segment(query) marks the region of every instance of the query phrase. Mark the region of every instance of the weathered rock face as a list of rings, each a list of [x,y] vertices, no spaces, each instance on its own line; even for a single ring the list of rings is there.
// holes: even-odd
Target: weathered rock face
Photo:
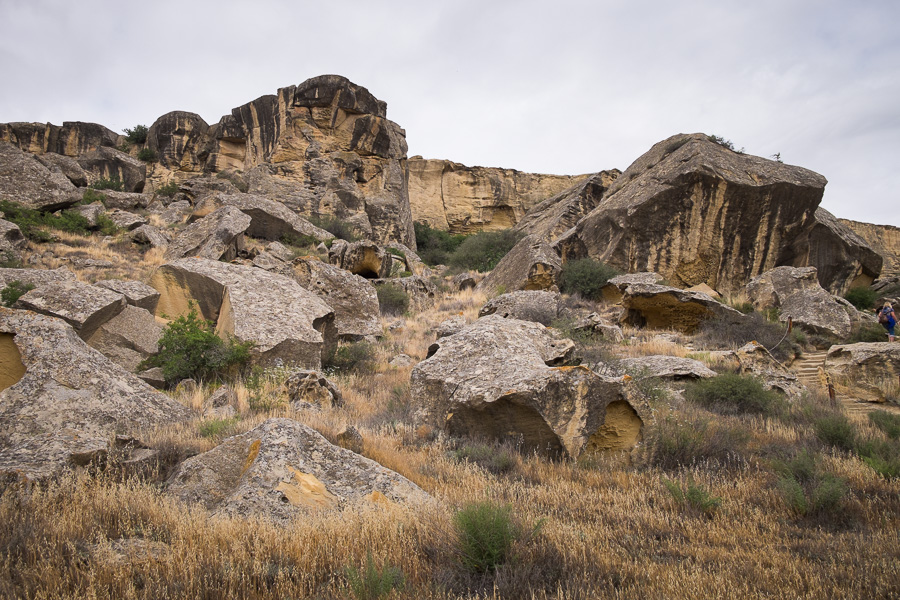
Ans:
[[[714,377],[716,373],[697,360],[672,356],[656,355],[622,359],[619,364],[628,372],[640,377],[654,377],[671,380],[702,379]]]
[[[624,340],[624,335],[622,330],[619,326],[607,321],[594,311],[582,317],[576,319],[572,326],[573,330],[582,332],[590,335],[599,336],[609,341],[616,343],[620,342]]]
[[[371,281],[376,287],[376,289],[382,285],[394,285],[399,287],[407,293],[410,301],[410,310],[419,311],[425,310],[433,306],[438,294],[437,286],[429,279],[423,277],[412,275],[414,276],[377,280]]]
[[[214,260],[233,260],[244,246],[243,235],[253,221],[250,217],[234,207],[227,206],[213,212],[182,230],[168,246],[165,255],[167,260],[189,257],[196,257]]]
[[[549,240],[556,238],[576,225],[578,221],[599,205],[602,197],[621,173],[617,170],[601,172],[591,176],[587,180],[578,182],[573,186],[529,209],[516,226],[515,229],[526,234],[535,234]]]
[[[202,217],[223,206],[230,206],[236,208],[251,218],[251,222],[245,233],[251,237],[269,240],[278,240],[285,236],[308,236],[320,241],[334,239],[334,235],[313,225],[287,208],[282,204],[257,195],[249,194],[215,194],[207,198],[203,203],[201,209],[194,212],[194,217]]]
[[[149,283],[161,293],[156,312],[172,318],[189,313],[192,300],[202,317],[216,323],[216,331],[221,335],[231,334],[241,341],[256,341],[252,360],[264,366],[291,364],[319,370],[323,354],[336,346],[337,334],[334,323],[334,311],[319,298],[288,277],[255,268],[203,259],[183,259],[160,266]]]
[[[837,384],[848,384],[853,395],[880,402],[885,402],[885,391],[895,384],[900,373],[900,344],[887,342],[881,343],[862,343],[832,346],[826,356],[824,369],[837,380]]]
[[[627,287],[623,293],[622,304],[625,309],[623,322],[634,326],[658,329],[672,329],[688,334],[694,333],[705,319],[725,319],[738,322],[744,319],[744,315],[738,311],[718,302],[707,295],[699,292],[692,292],[662,285],[636,283]]]
[[[845,305],[837,301],[819,285],[816,269],[812,267],[797,268],[791,267],[779,267],[752,279],[746,286],[747,295],[757,309],[780,308],[780,321],[785,322],[790,318],[798,325],[811,332],[844,339],[851,334],[851,318]]]
[[[82,195],[65,175],[58,169],[52,170],[41,163],[32,156],[23,152],[15,146],[7,142],[0,142],[0,199],[18,203],[28,208],[44,210],[55,210],[72,205],[81,200]]]
[[[61,172],[77,187],[84,187],[88,185],[88,180],[87,175],[84,170],[75,158],[52,152],[42,154],[35,154],[35,158],[42,164],[52,171],[57,169]]]
[[[476,286],[477,290],[492,294],[502,290],[508,292],[522,290],[548,290],[555,286],[562,266],[560,257],[547,241],[536,235],[530,235],[523,238],[504,256],[492,271]]]
[[[88,183],[92,184],[101,179],[117,179],[124,183],[124,192],[138,193],[143,190],[146,177],[147,166],[144,162],[114,148],[102,147],[78,157],[77,161],[87,175]]]
[[[332,264],[357,275],[370,279],[386,278],[390,276],[393,262],[391,254],[374,242],[367,240],[349,243],[334,243],[329,250],[329,260]]]
[[[10,261],[18,258],[20,250],[26,246],[26,240],[19,227],[13,223],[0,218],[0,261]]]
[[[89,346],[99,351],[105,356],[129,372],[135,372],[140,363],[158,352],[158,344],[163,332],[163,328],[148,310],[129,305],[114,317],[100,325],[89,338],[85,338]]]
[[[465,233],[507,229],[516,225],[530,208],[553,196],[588,176],[563,176],[522,173],[511,169],[469,167],[446,160],[431,160],[415,157],[409,160],[409,196],[414,220],[426,223],[435,228],[456,233]]]
[[[62,319],[74,328],[82,339],[88,340],[98,327],[121,312],[127,306],[124,296],[113,291],[77,281],[63,281],[59,282],[49,282],[39,286],[20,297],[14,307],[32,311]]]
[[[818,279],[821,286],[833,294],[842,295],[854,287],[869,286],[881,274],[883,259],[865,240],[823,208],[818,208],[815,213],[816,223],[809,235],[810,255],[806,262],[817,269]]]
[[[29,284],[37,287],[54,282],[74,282],[76,278],[75,274],[63,267],[54,270],[36,269],[0,268],[0,289],[7,286],[13,281],[19,281],[24,284]]]
[[[558,367],[571,358],[575,344],[541,325],[492,315],[478,320],[458,333],[438,340],[429,349],[428,358],[416,365],[411,374],[412,395],[422,403],[416,416],[418,420],[454,434],[505,440],[511,438],[521,442],[526,451],[575,457],[604,449],[629,448],[640,439],[642,421],[628,402],[621,380],[605,379],[584,367]]]
[[[624,296],[625,291],[631,284],[647,284],[652,285],[661,283],[664,280],[662,276],[657,273],[651,272],[643,272],[639,273],[633,273],[617,276],[609,279],[605,285],[600,289],[604,299],[608,302],[616,304],[621,302]]]
[[[797,376],[776,360],[766,348],[757,342],[750,342],[733,353],[739,364],[741,373],[753,375],[760,379],[766,389],[779,391],[791,398],[799,398],[806,390],[805,386],[801,383]]]
[[[888,225],[877,225],[842,219],[838,219],[840,223],[846,226],[864,240],[872,250],[883,258],[883,263],[880,278],[900,276],[900,227]]]
[[[378,464],[351,451],[333,445],[310,427],[289,419],[269,419],[248,433],[229,438],[215,449],[187,460],[181,465],[170,481],[167,492],[185,502],[200,503],[215,514],[246,517],[259,516],[286,525],[293,519],[318,511],[387,501],[404,504],[414,504],[428,501],[428,495],[412,482]]]
[[[110,440],[117,435],[140,436],[153,426],[189,419],[188,409],[153,389],[86,345],[69,325],[61,320],[26,311],[0,308],[0,453],[0,472],[14,472],[29,479],[53,475],[68,466],[82,464],[104,455],[109,449]]]
[[[313,257],[297,258],[293,265],[293,278],[304,288],[315,294],[335,311],[335,324],[339,338],[345,340],[358,340],[366,336],[381,336],[379,303],[374,285],[362,277],[335,266],[327,264]]]
[[[173,111],[158,118],[148,129],[146,146],[157,154],[159,164],[174,171],[201,172],[210,151],[207,141],[209,126],[200,116],[193,113],[181,111]]]
[[[283,386],[287,394],[292,407],[296,410],[301,410],[310,406],[331,408],[341,406],[343,402],[342,394],[334,383],[316,371],[310,371],[302,370],[294,373],[284,382]]]
[[[517,291],[501,295],[488,301],[479,311],[479,317],[495,314],[502,317],[536,322],[548,326],[558,317],[560,306],[560,293],[534,290],[532,291]]]
[[[157,228],[153,226],[144,224],[138,227],[131,232],[130,237],[135,243],[148,245],[153,248],[167,248],[171,241],[168,236]]]
[[[77,157],[102,147],[115,147],[119,145],[121,136],[99,124],[80,122],[64,122],[62,126],[53,125],[49,123],[25,123],[19,122],[0,124],[0,141],[11,142],[23,151],[33,154],[55,153],[72,157]]]
[[[688,287],[704,282],[724,294],[738,291],[750,278],[780,265],[801,265],[809,253],[809,235],[815,223],[814,213],[822,197],[826,179],[812,171],[738,153],[712,142],[704,134],[677,135],[658,143],[629,167],[608,190],[599,206],[555,243],[565,260],[589,256],[626,272],[657,271],[676,286]]]

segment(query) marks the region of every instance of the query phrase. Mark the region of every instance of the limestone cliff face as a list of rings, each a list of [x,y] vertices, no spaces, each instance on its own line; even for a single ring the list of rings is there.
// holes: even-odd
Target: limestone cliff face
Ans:
[[[619,176],[597,207],[555,243],[564,259],[591,256],[627,272],[655,271],[680,288],[705,283],[723,293],[736,292],[751,278],[779,265],[802,265],[809,253],[809,233],[816,222],[814,214],[823,194],[826,178],[809,170],[737,153],[710,141],[704,134],[677,135],[656,144]]]
[[[621,173],[616,169],[595,174],[554,196],[531,208],[514,228],[528,235],[535,234],[548,240],[558,237],[577,224],[579,220],[592,211],[600,202],[605,193]]]
[[[104,147],[116,147],[125,139],[100,124],[80,122],[64,122],[62,126],[50,124],[16,122],[0,124],[0,141],[6,141],[18,146],[21,150],[34,154],[44,154],[50,152],[73,157],[77,157]]]
[[[852,287],[869,286],[883,270],[883,258],[867,242],[829,212],[821,207],[815,211],[816,223],[810,233],[809,240],[809,255],[806,264],[817,268],[819,284],[833,294],[843,295]]]
[[[838,221],[859,236],[878,254],[882,257],[884,261],[880,277],[884,278],[896,276],[900,276],[900,228],[895,226],[870,224],[844,219],[838,219]]]
[[[471,167],[445,160],[436,160],[414,157],[409,160],[409,196],[414,220],[426,223],[435,228],[457,233],[500,230],[514,227],[532,207],[585,179],[589,175],[565,176],[523,173],[512,169]]]

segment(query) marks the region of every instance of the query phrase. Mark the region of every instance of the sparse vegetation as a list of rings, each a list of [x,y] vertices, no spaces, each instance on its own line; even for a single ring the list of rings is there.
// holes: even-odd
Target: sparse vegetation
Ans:
[[[395,566],[387,564],[380,567],[376,565],[371,553],[367,552],[366,566],[360,568],[352,566],[345,568],[347,583],[355,598],[359,600],[377,600],[390,594],[393,590],[402,588],[405,579],[402,570]]]
[[[85,189],[82,195],[82,199],[81,204],[91,204],[95,202],[100,202],[105,205],[107,200],[107,196],[99,192],[92,188],[85,188]]]
[[[314,225],[332,234],[337,238],[350,242],[358,241],[360,238],[355,227],[346,221],[332,215],[323,215],[319,216],[311,216],[308,220]]]
[[[20,297],[35,287],[33,284],[28,283],[24,283],[18,280],[13,280],[6,285],[0,292],[0,300],[5,307],[12,307]]]
[[[219,172],[216,175],[217,178],[229,181],[242,193],[247,193],[249,189],[249,185],[248,184],[240,172],[228,170]]]
[[[565,262],[559,275],[559,286],[561,292],[569,294],[577,294],[585,298],[593,300],[601,300],[600,290],[607,282],[611,278],[620,274],[618,270],[605,264],[590,258],[585,258]]]
[[[466,238],[449,258],[449,265],[458,271],[473,270],[484,272],[492,270],[499,262],[524,235],[510,229],[496,232],[479,232]]]
[[[713,134],[708,136],[709,141],[713,142],[742,155],[745,151],[743,147],[738,151],[732,141],[719,136]]]
[[[375,350],[370,342],[362,341],[339,345],[333,354],[323,362],[323,368],[330,373],[370,373],[375,367]]]
[[[468,236],[463,234],[451,234],[445,231],[432,228],[427,223],[415,222],[414,226],[417,248],[417,253],[424,263],[430,266],[441,264],[448,265],[453,254]]]
[[[514,544],[526,534],[521,524],[514,519],[511,505],[498,505],[489,501],[468,504],[455,513],[453,520],[454,528],[457,537],[457,549],[459,561],[466,569],[478,573],[485,573],[496,569],[508,561],[511,557]]]
[[[679,506],[691,510],[695,511],[707,516],[712,516],[721,505],[722,499],[714,496],[703,486],[694,482],[693,478],[688,478],[687,482],[683,484],[672,480],[663,479],[663,483],[670,494]]]
[[[410,299],[408,294],[401,286],[388,283],[377,286],[376,291],[380,310],[383,315],[390,316],[395,316],[404,314],[408,310],[410,303]]]
[[[146,142],[148,134],[148,127],[145,125],[139,124],[132,128],[126,128],[122,131],[126,134],[126,141],[133,144],[143,144]]]
[[[845,294],[844,298],[856,307],[859,311],[869,312],[873,310],[878,295],[869,287],[856,287],[851,289]]]
[[[156,189],[154,193],[158,196],[166,197],[171,198],[178,192],[179,188],[178,184],[174,180],[160,186]]]
[[[786,324],[769,321],[763,313],[752,312],[739,322],[726,319],[710,319],[703,322],[695,339],[698,346],[708,349],[736,349],[751,341],[756,341],[763,345],[776,359],[783,362],[789,361],[802,351],[798,338],[800,334],[798,327],[788,334]]]
[[[91,188],[89,189],[101,190],[124,191],[124,183],[118,175],[113,174],[108,178],[101,178],[87,187]]]
[[[686,397],[710,410],[726,414],[737,414],[746,413],[773,416],[785,411],[786,403],[778,392],[766,390],[761,381],[754,377],[724,372],[716,377],[698,381],[687,387]]]
[[[158,161],[158,156],[156,152],[149,148],[143,148],[137,153],[137,158],[142,161],[150,163]]]
[[[141,368],[160,367],[167,383],[171,385],[183,379],[191,378],[197,380],[234,376],[236,370],[248,362],[254,342],[239,342],[232,337],[225,341],[215,333],[214,324],[201,318],[198,314],[196,307],[192,305],[188,313],[177,317],[166,326],[159,341],[159,353],[142,363]]]
[[[45,230],[48,228],[84,236],[90,235],[91,231],[90,223],[84,216],[73,210],[66,210],[55,213],[43,212],[27,208],[8,201],[0,201],[0,209],[5,215],[5,219],[16,224],[20,229],[25,237],[36,243],[46,243],[54,240],[53,235]]]

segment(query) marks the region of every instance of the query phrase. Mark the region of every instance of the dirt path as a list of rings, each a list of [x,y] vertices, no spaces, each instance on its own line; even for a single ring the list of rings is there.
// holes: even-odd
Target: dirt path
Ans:
[[[797,375],[799,380],[810,390],[820,390],[827,393],[818,376],[818,368],[824,365],[827,351],[806,353],[799,359],[793,362],[790,367]],[[868,402],[838,393],[837,395],[849,416],[864,418],[871,412],[877,410],[882,410],[896,414],[900,414],[900,407],[889,404]]]

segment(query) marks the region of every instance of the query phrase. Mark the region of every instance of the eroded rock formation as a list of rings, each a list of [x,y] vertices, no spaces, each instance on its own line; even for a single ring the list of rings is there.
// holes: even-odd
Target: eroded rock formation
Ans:
[[[883,278],[900,276],[900,227],[889,225],[878,225],[843,219],[838,219],[840,223],[846,226],[859,236],[879,255],[884,259],[881,273],[879,277]]]

